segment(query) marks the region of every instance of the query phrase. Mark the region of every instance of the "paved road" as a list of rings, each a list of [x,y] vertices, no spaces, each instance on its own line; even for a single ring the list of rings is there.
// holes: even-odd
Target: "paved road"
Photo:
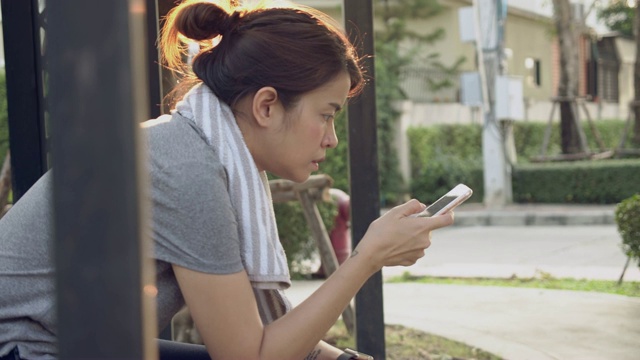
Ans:
[[[503,227],[499,226],[453,227],[439,230],[433,233],[432,245],[427,251],[425,257],[409,268],[387,268],[382,272],[386,276],[398,275],[405,271],[418,275],[486,277],[509,277],[513,275],[520,277],[529,277],[539,275],[544,272],[556,277],[618,280],[626,263],[626,256],[620,248],[621,239],[614,225],[595,225],[593,226],[549,226]],[[624,276],[625,280],[640,281],[640,268],[631,263]]]
[[[399,324],[460,341],[487,350],[504,358],[518,360],[597,359],[640,360],[640,299],[600,293],[514,288],[403,283],[384,283],[385,322],[391,324]],[[384,269],[385,278],[405,272],[443,276],[473,276],[508,277],[514,274],[520,277],[529,277],[544,272],[556,277],[564,277],[618,280],[626,259],[619,247],[620,238],[614,225],[590,226],[522,226],[518,227],[482,226],[451,227],[434,233],[432,244],[425,257],[409,268]],[[320,285],[319,281],[295,282],[287,293],[294,304],[301,301]],[[631,264],[624,280],[640,281],[640,271],[637,264]]]

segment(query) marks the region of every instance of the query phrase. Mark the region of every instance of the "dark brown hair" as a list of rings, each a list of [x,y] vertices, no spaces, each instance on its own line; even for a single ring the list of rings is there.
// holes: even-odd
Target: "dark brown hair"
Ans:
[[[200,52],[194,57],[191,68],[195,77],[205,83],[223,101],[232,107],[241,98],[269,85],[276,89],[285,108],[296,102],[300,96],[321,86],[345,70],[349,74],[351,81],[350,97],[360,92],[364,84],[360,61],[353,46],[342,32],[323,14],[314,10],[297,6],[269,8],[263,6],[249,10],[245,9],[231,12],[212,2],[186,1],[177,6],[168,14],[162,31],[161,46],[163,58],[167,67],[179,71],[188,78],[190,73],[188,63],[184,61],[187,48],[185,38],[200,43]]]

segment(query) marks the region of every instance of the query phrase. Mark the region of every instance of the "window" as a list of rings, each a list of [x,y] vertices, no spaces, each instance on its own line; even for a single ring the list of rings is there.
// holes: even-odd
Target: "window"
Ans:
[[[529,57],[525,59],[526,79],[527,83],[531,86],[536,87],[541,87],[541,69],[540,60]]]

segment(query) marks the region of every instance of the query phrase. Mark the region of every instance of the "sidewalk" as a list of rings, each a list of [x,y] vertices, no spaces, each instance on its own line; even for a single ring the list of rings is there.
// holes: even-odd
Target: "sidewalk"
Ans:
[[[518,288],[400,283],[385,283],[383,287],[385,323],[399,324],[466,343],[508,359],[522,360],[577,359],[605,359],[628,360],[640,358],[640,299],[602,293]],[[613,217],[613,206],[516,206],[505,209],[488,211],[477,205],[469,204],[456,210],[457,225],[434,232],[431,246],[421,260],[409,267],[384,268],[383,278],[401,274],[406,271],[418,275],[486,277],[519,277],[544,276],[618,280],[626,259],[619,246],[621,242]],[[322,281],[294,282],[287,294],[295,305],[321,285]],[[625,281],[640,281],[638,264],[631,262],[625,275]]]

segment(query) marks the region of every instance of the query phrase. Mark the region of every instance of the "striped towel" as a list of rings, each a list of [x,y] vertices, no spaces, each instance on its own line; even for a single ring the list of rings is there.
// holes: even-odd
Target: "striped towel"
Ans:
[[[279,239],[268,180],[265,172],[259,172],[230,108],[218,99],[208,87],[202,83],[193,87],[177,105],[175,111],[184,117],[194,122],[203,132],[209,145],[214,148],[227,172],[231,202],[239,225],[240,248],[243,264],[251,282],[259,305],[263,322],[268,323],[274,320],[289,310],[291,306],[284,296],[283,291],[291,285],[286,256]]]

